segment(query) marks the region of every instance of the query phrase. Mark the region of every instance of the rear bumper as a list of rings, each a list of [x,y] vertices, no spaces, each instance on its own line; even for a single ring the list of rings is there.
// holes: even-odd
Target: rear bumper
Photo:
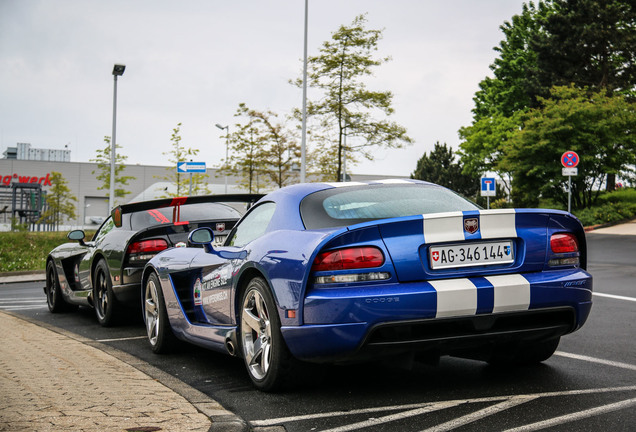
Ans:
[[[590,313],[592,302],[592,276],[579,269],[485,278],[481,277],[429,282],[321,289],[314,289],[305,300],[304,325],[283,327],[282,331],[292,355],[304,360],[321,361],[345,360],[406,351],[435,351],[446,355],[456,350],[478,348],[488,345],[549,339],[575,331],[583,325]]]
[[[140,304],[141,300],[141,282],[136,282],[138,283],[134,283],[123,285],[113,285],[112,289],[115,296],[118,301],[123,304],[127,306],[136,306]]]

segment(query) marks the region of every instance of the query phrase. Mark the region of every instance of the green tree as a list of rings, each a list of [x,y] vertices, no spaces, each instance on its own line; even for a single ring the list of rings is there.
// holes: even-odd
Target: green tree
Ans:
[[[291,183],[297,176],[292,168],[299,165],[300,155],[300,149],[293,135],[286,127],[284,123],[276,122],[277,115],[271,111],[259,111],[251,109],[244,103],[240,103],[235,115],[239,120],[235,125],[232,133],[227,138],[232,151],[228,161],[224,161],[216,175],[233,175],[240,178],[240,186],[250,192],[259,191],[263,187],[270,185],[280,188]]]
[[[545,15],[540,18],[543,31],[530,41],[529,50],[536,52],[537,64],[534,94],[548,98],[550,89],[556,85],[562,86],[573,83],[580,88],[586,87],[593,91],[605,89],[611,92],[627,93],[636,96],[636,28],[636,3],[632,0],[553,0],[554,13]]]
[[[270,111],[261,111],[249,110],[248,114],[253,121],[253,125],[258,129],[258,133],[262,138],[261,156],[264,158],[264,165],[261,172],[266,178],[268,183],[280,188],[289,184],[298,177],[293,168],[300,165],[300,147],[291,132],[281,122],[275,122],[277,115]]]
[[[95,174],[97,171],[96,179],[102,184],[97,189],[107,191],[107,197],[110,193],[110,175],[111,153],[111,138],[105,135],[104,140],[106,146],[102,149],[98,149],[96,157],[89,161],[97,163],[97,170],[94,170],[90,173]],[[130,180],[135,180],[135,176],[127,176],[121,175],[125,169],[124,164],[128,157],[121,154],[118,150],[122,147],[117,144],[116,147],[115,170],[115,198],[123,198],[131,192],[121,186],[128,186]]]
[[[550,16],[553,11],[550,3],[539,1],[537,5],[532,2],[523,5],[521,14],[513,16],[510,21],[506,21],[499,27],[505,37],[494,50],[500,54],[490,67],[495,77],[487,77],[479,84],[479,88],[474,97],[475,107],[473,111],[475,123],[484,118],[510,117],[515,113],[536,105],[535,95],[529,91],[535,87],[533,74],[537,67],[537,53],[529,49],[530,44],[543,32],[542,23],[545,17]]]
[[[51,186],[46,197],[46,205],[39,222],[51,224],[58,230],[60,225],[64,220],[73,219],[76,217],[76,206],[72,203],[77,201],[77,198],[71,194],[68,183],[61,173],[57,172],[51,172],[50,176]]]
[[[523,6],[523,11],[501,27],[505,38],[496,49],[500,54],[491,67],[494,77],[483,80],[475,97],[474,119],[471,126],[460,129],[460,154],[466,172],[475,173],[490,170],[497,172],[504,178],[510,174],[510,167],[500,162],[512,144],[510,140],[525,126],[526,112],[532,109],[541,109],[547,98],[552,97],[552,87],[572,84],[579,89],[587,89],[590,95],[601,90],[619,93],[633,99],[636,86],[634,64],[636,37],[635,5],[631,0],[548,0]],[[604,182],[610,191],[615,185],[615,170],[608,167]],[[520,176],[518,171],[514,183],[518,188],[527,176]],[[603,159],[603,154],[596,154],[596,158]],[[516,199],[526,194],[520,191]]]
[[[365,15],[360,15],[348,26],[342,26],[332,34],[331,40],[325,41],[320,50],[320,55],[308,57],[308,86],[316,90],[319,95],[316,99],[307,101],[308,118],[311,119],[312,141],[319,147],[311,154],[316,166],[324,176],[328,176],[337,181],[341,178],[342,168],[345,151],[348,162],[355,163],[360,156],[373,161],[373,150],[380,147],[391,148],[401,148],[412,142],[405,128],[389,120],[394,111],[392,104],[393,94],[388,91],[373,91],[368,89],[365,82],[373,73],[374,68],[387,62],[390,58],[374,58],[373,54],[377,49],[377,45],[382,36],[382,30],[372,30],[365,28],[366,20]],[[302,86],[302,79],[294,81],[296,85]]]
[[[185,162],[192,161],[191,157],[195,156],[199,153],[199,149],[188,148],[181,146],[181,140],[180,129],[182,125],[180,121],[173,130],[170,140],[172,143],[172,151],[162,153],[168,156],[171,163],[171,167],[167,168],[168,173],[163,179],[176,185],[176,192],[167,192],[163,197],[176,197],[189,194],[193,195],[210,193],[206,181],[209,175],[200,173],[192,173],[192,175],[184,173],[180,173],[177,169],[178,164]]]
[[[251,115],[251,111],[244,103],[240,103],[234,116],[243,120],[236,123],[231,133],[226,138],[231,151],[229,157],[217,171],[217,175],[231,175],[239,177],[239,186],[251,193],[259,191],[262,183],[259,173],[266,169],[267,164],[263,156],[266,144],[266,141],[259,128],[255,117]]]
[[[595,203],[607,173],[626,175],[634,172],[633,166],[636,162],[636,136],[633,132],[636,127],[636,103],[628,101],[624,96],[610,94],[606,89],[590,94],[587,89],[579,89],[571,85],[553,88],[549,99],[538,98],[544,106],[531,110],[523,116],[524,127],[516,132],[508,142],[504,154],[498,163],[512,172],[513,192],[512,196],[516,206],[536,206],[541,196],[566,204],[567,177],[562,176],[560,158],[565,151],[572,150],[579,154],[578,176],[573,178],[572,192],[573,208],[590,207]]]
[[[508,196],[511,192],[509,186],[511,182],[511,171],[505,164],[500,163],[510,139],[522,126],[521,117],[524,111],[518,111],[508,117],[499,113],[495,113],[490,117],[484,117],[477,121],[471,126],[460,129],[459,134],[463,141],[458,152],[464,173],[476,177],[486,172],[495,172],[499,177],[504,178]]]
[[[446,143],[442,144],[436,142],[433,149],[428,156],[426,153],[418,160],[415,171],[411,174],[411,178],[427,181],[446,187],[469,198],[476,199],[477,193],[479,189],[479,176],[470,175],[462,173],[463,168],[459,163],[455,161],[456,157],[451,148]]]

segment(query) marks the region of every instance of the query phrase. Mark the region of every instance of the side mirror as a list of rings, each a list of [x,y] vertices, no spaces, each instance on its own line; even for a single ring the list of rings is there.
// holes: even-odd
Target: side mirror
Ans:
[[[83,230],[73,230],[67,234],[67,239],[72,240],[79,241],[80,245],[84,245],[85,233]]]
[[[188,239],[191,244],[198,245],[203,245],[205,251],[209,253],[213,251],[212,246],[212,242],[214,238],[214,234],[212,230],[206,227],[202,227],[194,230],[189,234]]]

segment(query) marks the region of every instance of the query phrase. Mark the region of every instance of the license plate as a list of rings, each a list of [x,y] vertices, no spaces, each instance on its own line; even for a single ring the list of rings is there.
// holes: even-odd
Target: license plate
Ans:
[[[222,246],[225,241],[227,237],[226,235],[217,235],[219,236],[214,236],[214,237],[212,245],[213,247]]]
[[[485,242],[456,244],[441,246],[434,246],[429,248],[429,262],[432,270],[442,269],[504,264],[510,263],[514,262],[514,252],[511,239],[505,241]]]

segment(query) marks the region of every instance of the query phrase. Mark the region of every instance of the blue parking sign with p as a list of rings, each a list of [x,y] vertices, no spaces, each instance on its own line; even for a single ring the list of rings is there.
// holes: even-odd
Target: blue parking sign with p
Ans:
[[[485,178],[481,178],[481,196],[489,197],[490,196],[496,196],[496,185],[495,178],[491,178],[483,177]]]

